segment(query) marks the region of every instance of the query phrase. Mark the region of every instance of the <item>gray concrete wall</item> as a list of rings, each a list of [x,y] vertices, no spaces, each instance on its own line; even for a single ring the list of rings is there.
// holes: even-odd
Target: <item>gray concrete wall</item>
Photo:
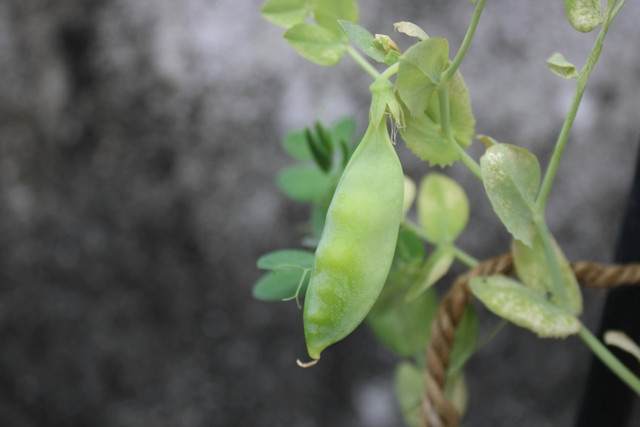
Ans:
[[[0,3],[0,426],[394,426],[400,423],[390,383],[395,358],[379,346],[364,327],[329,351],[316,369],[300,370],[293,361],[305,355],[301,316],[294,303],[269,304],[251,300],[251,286],[261,273],[253,267],[259,254],[299,244],[298,224],[305,220],[306,207],[286,201],[272,182],[278,170],[290,163],[278,145],[285,130],[354,113],[362,130],[365,124],[370,80],[347,58],[333,69],[306,63],[281,40],[281,30],[261,19],[258,0],[88,0],[84,1],[23,0]],[[548,208],[549,224],[570,259],[611,260],[640,135],[640,62],[637,57],[639,4],[630,0],[614,23],[580,111]],[[597,35],[575,33],[564,19],[562,2],[489,1],[470,51],[461,68],[470,89],[479,132],[528,148],[546,165],[574,86],[545,69],[545,59],[557,50],[580,67]],[[509,326],[469,362],[468,378],[471,396],[467,426],[565,426],[572,422],[589,356],[580,340],[540,341],[528,332]],[[392,22],[408,19],[459,46],[474,7],[465,1],[395,1],[361,0],[361,23],[374,33],[393,33]],[[508,236],[493,214],[480,185],[459,165],[444,171],[462,181],[471,198],[473,217],[459,244],[480,259],[508,250]],[[399,142],[398,149],[407,173],[416,179],[429,170]],[[594,327],[604,296],[588,291],[585,318]],[[483,334],[498,320],[480,307]],[[409,40],[396,36],[405,48]],[[482,152],[476,141],[474,156]]]

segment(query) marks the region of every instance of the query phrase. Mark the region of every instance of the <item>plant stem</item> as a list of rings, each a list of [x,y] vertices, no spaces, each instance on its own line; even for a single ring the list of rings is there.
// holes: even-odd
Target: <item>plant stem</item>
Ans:
[[[603,45],[606,34],[613,19],[626,0],[621,0],[620,4],[613,10],[612,5],[607,8],[602,27],[592,50],[577,79],[577,87],[571,103],[570,108],[559,135],[536,202],[536,208],[539,213],[544,213],[550,190],[556,174],[573,124],[586,86],[595,65],[599,58]]]
[[[478,265],[479,261],[471,255],[459,248],[454,245],[451,245],[454,254],[457,259],[464,264],[470,268],[472,268]],[[430,243],[421,227],[416,224],[410,220],[406,218],[402,220],[402,226],[414,232],[418,236],[422,239]]]
[[[486,0],[479,0],[478,2],[473,16],[464,39],[454,59],[450,65],[442,74],[440,81],[449,82],[457,70],[464,57],[465,56],[473,37],[485,4]]]
[[[638,395],[640,395],[640,380],[623,364],[610,352],[608,348],[604,345],[583,325],[581,325],[578,333],[580,337],[585,343],[600,360]]]
[[[381,78],[389,79],[390,77],[398,72],[399,66],[399,62],[397,62],[386,69],[381,75]]]
[[[375,79],[379,78],[381,75],[356,49],[349,45],[346,51],[359,66],[372,77]]]
[[[444,138],[456,147],[460,155],[460,159],[464,166],[468,168],[481,182],[482,180],[482,176],[480,167],[476,161],[458,144],[453,135],[451,126],[450,115],[449,92],[449,86],[448,84],[438,89],[438,95],[440,108],[441,131]]]
[[[452,245],[455,257],[461,262],[467,266],[467,267],[472,268],[476,267],[479,263],[479,261],[475,258],[469,254],[465,252],[456,246]]]

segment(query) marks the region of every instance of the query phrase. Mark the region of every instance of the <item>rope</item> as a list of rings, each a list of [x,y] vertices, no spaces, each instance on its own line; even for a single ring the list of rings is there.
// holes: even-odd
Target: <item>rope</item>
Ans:
[[[453,285],[441,300],[436,318],[432,324],[430,341],[426,350],[427,364],[424,377],[424,393],[422,398],[420,427],[458,427],[460,416],[452,403],[448,401],[444,394],[446,379],[446,372],[450,362],[450,354],[455,342],[455,329],[459,325],[465,308],[472,296],[468,283],[472,277],[497,274],[510,275],[515,271],[511,254],[504,254],[482,262],[456,279]],[[601,289],[633,284],[640,284],[640,263],[621,265],[604,265],[588,262],[576,262],[570,264],[577,279],[583,286],[597,289]]]

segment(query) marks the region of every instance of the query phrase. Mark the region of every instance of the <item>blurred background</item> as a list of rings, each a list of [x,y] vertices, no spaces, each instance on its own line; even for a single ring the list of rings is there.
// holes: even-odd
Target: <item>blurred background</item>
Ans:
[[[325,68],[306,62],[284,43],[281,29],[261,19],[259,0],[5,0],[0,2],[0,425],[13,427],[50,426],[378,426],[402,425],[393,392],[392,375],[397,359],[374,340],[365,326],[324,354],[322,362],[313,369],[298,369],[295,360],[306,356],[300,312],[293,303],[268,303],[252,300],[251,287],[260,275],[254,261],[265,252],[299,245],[307,207],[286,200],[273,182],[278,171],[291,163],[279,145],[285,131],[354,114],[361,132],[366,125],[370,79],[347,57],[336,67]],[[629,1],[613,24],[584,99],[548,207],[549,226],[571,260],[611,261],[634,166],[640,132],[639,3]],[[581,67],[597,34],[579,34],[566,22],[562,1],[537,2],[490,0],[461,70],[470,89],[478,132],[528,148],[546,165],[575,85],[547,71],[544,61],[556,50]],[[579,339],[539,340],[531,333],[510,325],[470,360],[467,371],[470,395],[466,426],[568,426],[574,421],[590,353]],[[360,1],[361,23],[373,33],[390,34],[405,50],[412,41],[393,31],[393,22],[410,19],[433,36],[448,37],[454,52],[460,44],[474,8],[464,0]],[[463,182],[471,200],[472,220],[458,243],[479,259],[508,251],[509,238],[490,208],[479,182],[459,165],[443,171]],[[399,142],[397,148],[407,174],[417,180],[429,170]],[[587,291],[584,320],[594,329],[597,325],[604,294]],[[485,335],[498,320],[477,304]],[[483,149],[476,140],[470,152],[477,158]]]

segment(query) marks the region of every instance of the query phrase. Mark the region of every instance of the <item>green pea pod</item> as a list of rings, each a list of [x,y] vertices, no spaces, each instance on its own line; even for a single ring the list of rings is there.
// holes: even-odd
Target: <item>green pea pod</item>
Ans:
[[[307,291],[303,315],[306,342],[309,354],[315,360],[319,359],[322,350],[347,336],[361,323],[374,304],[382,289],[389,272],[395,249],[399,226],[402,217],[404,178],[400,163],[388,135],[385,117],[376,125],[371,123],[358,147],[347,164],[336,190],[327,213],[326,222],[315,256],[314,266]]]

